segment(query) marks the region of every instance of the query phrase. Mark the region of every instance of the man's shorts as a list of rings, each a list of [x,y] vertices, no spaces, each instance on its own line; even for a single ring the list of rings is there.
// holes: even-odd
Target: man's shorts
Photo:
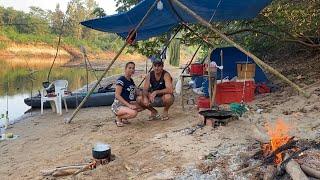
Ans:
[[[152,107],[164,107],[163,100],[162,101],[162,96],[156,96],[154,100],[155,101],[150,104]],[[174,100],[174,95],[172,94],[173,102]]]

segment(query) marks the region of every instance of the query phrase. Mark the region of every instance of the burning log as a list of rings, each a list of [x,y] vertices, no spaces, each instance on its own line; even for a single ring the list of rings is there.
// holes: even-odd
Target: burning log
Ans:
[[[297,141],[292,139],[295,137],[293,137],[289,139],[287,143],[281,146],[274,151],[269,155],[261,162],[253,166],[242,169],[235,172],[236,174],[241,173],[243,173],[251,170],[261,166],[261,165],[271,163],[275,160],[277,154],[278,154],[285,150],[292,148],[297,142]]]
[[[303,164],[301,165],[300,166],[303,172],[307,174],[309,176],[320,179],[320,171],[318,171],[310,167]]]
[[[304,173],[300,167],[300,166],[295,160],[291,159],[285,166],[285,168],[286,172],[290,175],[293,180],[308,180],[307,176]],[[287,153],[285,156],[285,159],[289,158],[289,156]]]

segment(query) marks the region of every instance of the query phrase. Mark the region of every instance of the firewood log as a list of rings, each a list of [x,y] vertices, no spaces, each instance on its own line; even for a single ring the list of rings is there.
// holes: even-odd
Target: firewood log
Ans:
[[[40,171],[40,173],[44,176],[50,176],[54,174],[55,172],[59,171],[63,171],[71,169],[81,169],[87,165],[69,165],[71,166],[56,167],[58,168],[49,169]]]
[[[268,165],[265,173],[264,174],[263,180],[273,180],[277,172],[277,170],[274,165]]]
[[[291,159],[285,166],[285,168],[286,172],[290,175],[293,180],[308,180],[307,176],[304,173],[300,167],[300,165],[293,159]],[[289,158],[289,156],[287,153],[285,156],[285,159]]]
[[[320,179],[320,171],[318,171],[310,167],[303,164],[301,165],[300,166],[304,173],[305,173],[309,176]]]
[[[69,171],[65,170],[59,170],[55,172],[52,174],[53,177],[57,177],[66,176],[74,174],[74,173],[76,170]]]

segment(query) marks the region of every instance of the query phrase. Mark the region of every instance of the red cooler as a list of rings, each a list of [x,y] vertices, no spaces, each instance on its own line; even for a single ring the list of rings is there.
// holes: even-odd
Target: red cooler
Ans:
[[[217,85],[216,99],[215,99],[217,104],[226,104],[233,103],[235,102],[240,103],[243,97],[244,102],[250,102],[254,100],[255,90],[255,82],[253,81],[245,81],[245,83],[243,82],[225,82]]]

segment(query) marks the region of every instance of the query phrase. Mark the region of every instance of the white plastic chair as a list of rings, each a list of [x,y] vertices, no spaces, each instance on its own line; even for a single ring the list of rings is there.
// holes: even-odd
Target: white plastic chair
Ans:
[[[55,103],[55,107],[53,107],[51,103],[50,102],[51,106],[54,112],[54,108],[58,114],[62,115],[62,100],[64,101],[64,105],[66,110],[66,112],[68,112],[65,95],[65,91],[67,91],[68,83],[68,81],[66,80],[57,80],[53,82],[45,89],[42,89],[41,94],[41,114],[43,114],[43,104],[47,101],[52,101]],[[46,90],[50,88],[53,84],[55,88],[55,92],[49,96],[48,95]]]

